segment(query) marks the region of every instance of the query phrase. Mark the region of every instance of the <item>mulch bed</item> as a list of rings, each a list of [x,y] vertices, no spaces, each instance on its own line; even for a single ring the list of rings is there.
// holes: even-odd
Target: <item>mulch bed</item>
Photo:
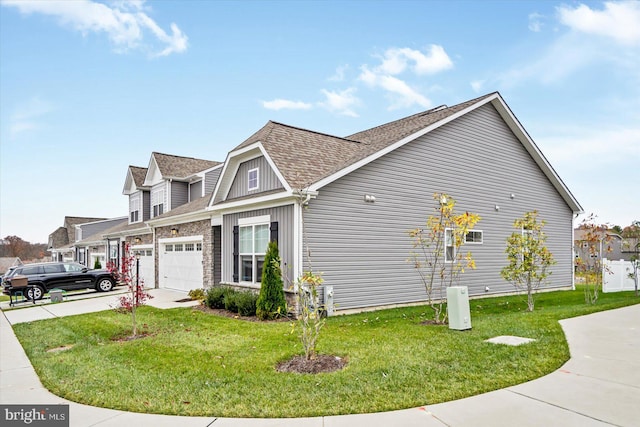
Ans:
[[[347,359],[331,355],[317,355],[308,361],[304,356],[295,356],[291,359],[280,363],[275,367],[278,372],[286,372],[306,374],[313,374],[334,372],[343,369],[347,363]]]
[[[194,306],[193,309],[206,313],[225,317],[247,321],[252,322],[289,322],[294,319],[287,317],[281,317],[274,320],[266,321],[262,321],[256,316],[242,316],[237,313],[233,312],[223,309],[213,309],[206,306],[202,304],[203,305]]]

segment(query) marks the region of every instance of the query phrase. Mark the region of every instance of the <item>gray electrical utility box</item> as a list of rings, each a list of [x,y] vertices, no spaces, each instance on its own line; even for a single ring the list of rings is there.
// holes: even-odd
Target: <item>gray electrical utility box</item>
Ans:
[[[447,305],[449,324],[449,329],[460,330],[467,330],[472,328],[469,303],[468,290],[466,286],[453,286],[447,288]]]

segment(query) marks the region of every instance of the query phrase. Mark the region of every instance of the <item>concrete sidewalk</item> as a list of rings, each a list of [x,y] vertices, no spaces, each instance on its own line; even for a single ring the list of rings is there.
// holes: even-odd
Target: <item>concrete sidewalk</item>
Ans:
[[[109,299],[118,297],[114,296],[6,311],[0,318],[0,404],[70,404],[70,425],[75,427],[136,425],[141,426],[234,426],[262,427],[273,426],[331,427],[361,426],[365,427],[408,426],[438,427],[453,426],[504,427],[549,426],[640,426],[640,305],[613,310],[561,321],[571,349],[571,359],[558,371],[534,381],[497,391],[456,401],[405,410],[381,413],[294,419],[237,419],[210,417],[182,417],[132,413],[88,406],[67,401],[52,394],[43,387],[11,328],[11,324],[27,321],[109,309]],[[161,308],[182,307],[189,303],[176,302],[186,294],[162,290],[151,290],[155,297],[149,304]]]

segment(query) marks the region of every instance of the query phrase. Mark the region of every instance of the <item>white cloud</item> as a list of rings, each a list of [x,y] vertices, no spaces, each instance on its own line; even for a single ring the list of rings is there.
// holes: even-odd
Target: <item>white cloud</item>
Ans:
[[[349,65],[343,65],[336,68],[334,75],[333,75],[327,79],[330,81],[341,82],[345,80],[345,72],[349,69]]]
[[[36,0],[4,0],[1,5],[7,7],[16,7],[22,14],[31,14],[36,13],[56,17],[61,25],[70,28],[81,33],[85,36],[90,33],[106,33],[109,39],[113,43],[115,51],[119,53],[137,49],[151,51],[150,56],[157,57],[183,52],[187,49],[188,38],[179,28],[176,24],[171,24],[171,33],[164,30],[144,12],[144,1],[118,2],[109,5],[88,0],[61,1],[57,0],[40,1]],[[144,38],[147,34],[151,34],[153,39]]]
[[[360,103],[360,101],[355,95],[356,88],[349,88],[340,92],[336,92],[323,89],[321,90],[325,97],[325,101],[319,103],[320,106],[332,112],[342,115],[353,117],[358,117],[358,114],[352,109]]]
[[[544,24],[542,21],[544,17],[543,15],[534,12],[534,13],[529,14],[528,18],[529,22],[528,29],[534,32],[539,32],[541,31]]]
[[[626,127],[603,129],[595,129],[590,126],[575,128],[557,129],[556,133],[564,135],[547,138],[541,138],[540,143],[545,153],[553,163],[572,163],[574,168],[584,168],[591,171],[594,167],[599,168],[609,164],[617,164],[634,159],[640,159],[640,128]],[[633,169],[637,169],[637,165],[632,165]]]
[[[48,102],[43,100],[38,97],[34,97],[18,107],[10,117],[9,132],[11,139],[15,138],[20,135],[30,131],[36,130],[41,127],[41,118],[53,110],[52,105]]]
[[[470,83],[470,84],[475,93],[480,93],[483,89],[485,84],[485,80],[475,80]]]
[[[622,2],[604,2],[604,10],[593,10],[589,6],[581,4],[575,8],[567,6],[560,6],[557,9],[561,23],[577,31],[589,34],[593,34],[614,39],[618,42],[627,45],[633,45],[640,44],[640,2],[636,1],[624,1]]]
[[[430,45],[426,54],[414,49],[406,48],[396,48],[388,49],[384,54],[381,65],[375,69],[378,73],[395,75],[403,73],[408,66],[413,72],[419,75],[437,73],[449,69],[453,67],[453,63],[442,46],[436,45]]]
[[[299,110],[307,110],[312,108],[311,104],[298,101],[294,101],[282,99],[277,99],[270,101],[261,101],[264,108],[272,110],[280,110],[284,109]]]
[[[405,82],[396,77],[377,73],[368,69],[365,64],[361,69],[362,71],[359,77],[360,80],[371,87],[379,87],[387,91],[393,104],[388,108],[391,110],[406,107],[410,107],[415,104],[428,108],[432,104],[430,100],[412,88]]]

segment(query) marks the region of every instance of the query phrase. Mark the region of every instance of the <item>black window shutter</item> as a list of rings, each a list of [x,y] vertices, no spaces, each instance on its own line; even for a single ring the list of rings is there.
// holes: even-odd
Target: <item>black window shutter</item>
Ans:
[[[270,241],[274,241],[274,242],[278,243],[278,222],[271,222],[270,225]]]
[[[239,226],[233,226],[233,282],[238,283],[239,281]]]

